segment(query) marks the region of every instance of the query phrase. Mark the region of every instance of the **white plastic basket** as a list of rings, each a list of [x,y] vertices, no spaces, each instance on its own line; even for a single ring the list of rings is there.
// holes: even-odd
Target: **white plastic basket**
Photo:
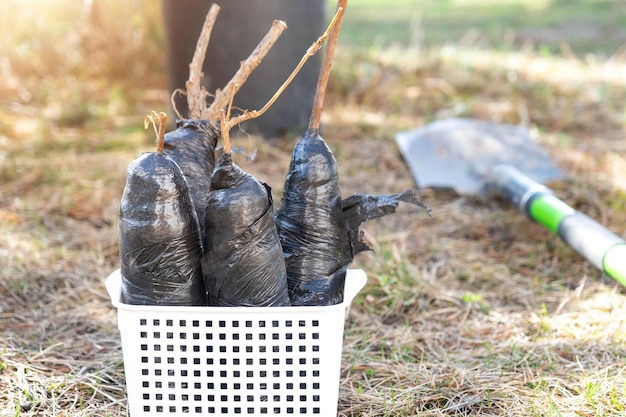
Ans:
[[[229,415],[320,415],[326,417],[336,415],[345,316],[350,303],[368,280],[363,270],[347,270],[344,301],[338,305],[318,307],[172,307],[127,305],[120,302],[121,277],[118,269],[106,279],[106,286],[113,304],[118,309],[118,325],[121,337],[130,416]]]

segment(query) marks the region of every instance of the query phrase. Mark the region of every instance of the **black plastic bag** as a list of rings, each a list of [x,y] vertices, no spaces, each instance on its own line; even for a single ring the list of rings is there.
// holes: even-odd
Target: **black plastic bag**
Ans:
[[[220,306],[289,306],[285,265],[280,244],[273,219],[273,202],[270,188],[242,170],[234,164],[230,153],[224,153],[219,159],[211,179],[211,188],[208,194],[205,218],[205,254],[202,259],[202,269],[209,297],[209,305]]]
[[[360,193],[356,193],[348,197],[342,201],[344,225],[344,249],[343,254],[344,266],[350,264],[356,255],[361,252],[372,249],[363,241],[363,233],[360,226],[367,221],[395,213],[400,202],[404,202],[422,207],[430,214],[430,210],[413,190],[407,190],[399,194],[378,196],[368,195]]]
[[[331,305],[342,302],[345,273],[339,273],[344,265],[344,227],[342,201],[339,187],[337,166],[333,153],[319,134],[317,129],[308,129],[294,149],[280,205],[275,219],[284,254],[289,286],[289,293],[292,305]]]
[[[289,292],[292,305],[330,305],[342,302],[346,268],[358,253],[370,249],[364,241],[360,226],[366,221],[394,213],[400,202],[412,203],[429,210],[412,190],[395,195],[375,196],[358,193],[342,200],[339,188],[337,166],[331,150],[315,129],[309,129],[294,149],[280,207],[277,212],[276,223],[284,254],[288,278]]]
[[[190,194],[198,217],[203,238],[204,238],[204,228],[202,222],[206,205],[206,195],[210,185],[210,180],[215,164],[215,150],[219,134],[219,129],[217,125],[206,120],[177,120],[177,128],[165,135],[164,149],[166,154],[178,164],[188,182]]]
[[[136,158],[128,167],[127,180],[120,206],[119,227],[119,237],[122,283],[122,303],[148,305],[202,306],[207,304],[206,292],[201,272],[200,263],[202,248],[199,225],[189,192],[187,181],[178,165],[163,153],[144,153]]]

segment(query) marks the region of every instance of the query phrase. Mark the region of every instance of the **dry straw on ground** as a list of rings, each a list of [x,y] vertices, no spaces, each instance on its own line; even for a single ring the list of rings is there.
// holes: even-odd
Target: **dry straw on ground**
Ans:
[[[424,190],[422,195],[434,212],[431,220],[418,210],[404,207],[396,215],[367,224],[366,235],[376,251],[358,256],[356,266],[366,269],[370,282],[354,303],[347,321],[342,364],[339,411],[342,416],[615,416],[626,414],[626,291],[595,270],[553,236],[529,222],[502,201],[462,197],[449,193]],[[102,280],[117,266],[117,212],[127,164],[136,154],[152,146],[140,123],[147,109],[165,107],[165,74],[143,66],[159,59],[148,33],[158,10],[152,10],[132,34],[120,28],[112,39],[95,30],[44,39],[55,45],[28,61],[10,43],[20,41],[9,36],[0,41],[0,68],[6,76],[0,78],[0,324],[0,416],[126,416],[124,376],[116,317]],[[626,235],[626,115],[626,63],[619,61],[588,62],[572,58],[443,49],[428,51],[350,51],[340,46],[330,83],[323,123],[325,137],[338,159],[343,194],[359,191],[375,194],[398,192],[415,185],[393,141],[393,134],[451,114],[527,125],[569,178],[551,185],[565,202],[587,213],[621,236]],[[240,161],[247,171],[273,186],[277,202],[295,138],[289,137],[268,141],[244,136],[238,145],[258,150],[256,162]],[[102,63],[127,54],[138,63],[131,68],[143,83],[131,92],[129,79],[114,66],[85,68],[78,65],[87,56]],[[87,28],[99,22],[117,26],[113,7],[82,23]],[[64,42],[83,46],[65,58],[54,55]],[[43,31],[47,22],[36,21],[30,30]],[[65,70],[57,72],[51,65],[57,61]],[[40,81],[43,69],[50,68],[47,79]],[[15,8],[12,18],[18,22],[21,15]]]

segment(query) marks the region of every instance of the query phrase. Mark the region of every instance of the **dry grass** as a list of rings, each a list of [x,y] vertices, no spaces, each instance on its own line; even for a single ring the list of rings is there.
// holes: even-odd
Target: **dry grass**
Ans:
[[[99,21],[65,14],[72,1],[58,1],[49,11],[38,1],[38,20],[10,0],[0,22],[14,28],[0,42],[0,161],[0,351],[0,416],[126,416],[123,366],[116,318],[102,281],[117,265],[117,212],[127,165],[137,153],[150,147],[151,137],[140,130],[146,109],[166,107],[165,76],[158,45],[159,32],[150,33],[159,15],[156,8],[141,11],[141,2],[123,10],[134,18],[131,30],[120,22],[121,1],[101,10]],[[423,190],[423,197],[433,210],[432,220],[415,208],[402,207],[397,215],[367,224],[366,233],[376,252],[360,255],[354,264],[367,270],[370,283],[353,304],[345,335],[339,409],[342,416],[617,416],[626,414],[626,292],[538,226],[530,223],[503,202]],[[359,51],[339,50],[329,91],[324,135],[340,162],[342,192],[392,193],[415,185],[395,145],[393,134],[451,114],[527,125],[570,178],[551,185],[566,202],[587,213],[623,237],[626,233],[626,140],[625,136],[626,64],[617,60],[597,62],[555,57],[541,58],[530,51],[505,55],[469,49]],[[240,165],[273,186],[278,198],[294,138],[265,141],[250,136],[238,145],[258,150],[257,161]],[[21,19],[31,22],[30,34],[19,31]],[[50,22],[71,22],[78,27],[55,26]],[[123,72],[116,57],[123,57],[127,64]]]

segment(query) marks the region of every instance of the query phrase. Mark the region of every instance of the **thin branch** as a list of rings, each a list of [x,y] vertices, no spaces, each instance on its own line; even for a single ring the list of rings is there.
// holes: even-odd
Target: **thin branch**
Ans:
[[[233,125],[229,125],[235,92],[233,89],[233,93],[230,98],[228,105],[227,110],[221,109],[219,114],[220,118],[220,128],[224,144],[224,151],[227,155],[231,153],[230,137],[230,130]],[[238,89],[238,86],[235,86],[235,89]]]
[[[219,115],[220,117],[220,127],[221,133],[223,140],[223,149],[225,154],[231,154],[230,138],[229,133],[230,129],[228,123],[226,112],[224,109],[220,109]]]
[[[242,114],[231,119],[227,118],[227,125],[229,129],[247,120],[257,118],[264,114],[274,103],[289,85],[310,57],[316,54],[324,43],[344,12],[344,8],[338,8],[333,18],[325,31],[308,49],[298,64],[287,79],[283,83],[268,102],[259,110],[246,111]]]
[[[203,76],[202,67],[205,59],[206,53],[212,30],[221,7],[213,3],[205,19],[204,25],[197,43],[191,63],[189,65],[189,78],[186,84],[187,100],[190,119],[197,119],[201,117],[206,105],[206,98],[208,95],[207,91],[202,87],[201,82]]]
[[[144,119],[144,127],[146,130],[151,123],[157,136],[157,141],[156,139],[157,147],[156,152],[161,155],[164,151],[164,139],[166,126],[167,116],[164,112],[158,113],[152,109],[150,113]]]
[[[225,107],[230,99],[246,81],[250,75],[258,66],[280,36],[287,27],[284,21],[275,20],[268,32],[248,58],[240,64],[240,68],[228,83],[221,91],[217,91],[213,102],[203,113],[201,118],[209,120],[215,120],[219,118],[219,111]]]
[[[326,51],[320,72],[316,89],[315,98],[311,116],[309,123],[309,128],[314,129],[319,129],[324,100],[334,54],[340,31],[343,18],[343,12],[331,34],[326,47]],[[347,6],[347,0],[338,0],[338,5],[337,10],[343,9],[344,11]]]
[[[183,95],[187,96],[186,90],[180,89],[182,88],[178,88],[173,91],[173,92],[170,98],[170,102],[174,111],[176,114],[178,119],[183,119],[182,115],[180,113],[176,107],[176,104],[175,99],[177,94]]]

